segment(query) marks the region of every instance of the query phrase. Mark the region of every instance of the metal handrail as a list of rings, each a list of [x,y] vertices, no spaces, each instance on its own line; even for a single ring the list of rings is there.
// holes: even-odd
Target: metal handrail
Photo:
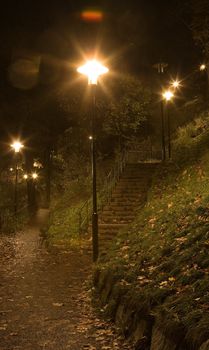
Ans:
[[[105,183],[101,191],[99,191],[98,196],[98,211],[102,210],[106,204],[108,204],[111,198],[112,192],[126,164],[127,158],[127,152],[125,149],[124,151],[120,153],[118,158],[115,163],[113,167],[108,174],[105,180]],[[88,227],[90,221],[92,209],[92,199],[87,199],[79,209],[78,212],[78,229],[79,234],[86,231]]]
[[[87,199],[79,209],[78,212],[78,229],[79,234],[83,232],[88,226],[88,224],[90,220],[92,210],[92,199]]]
[[[133,153],[141,154],[141,157],[137,156],[136,163],[139,161],[151,160],[149,161],[157,160],[161,160],[161,153],[156,150],[137,150],[125,148],[119,155],[116,160],[114,165],[108,174],[105,180],[104,186],[98,193],[98,211],[102,211],[105,205],[109,203],[111,199],[113,190],[115,187],[123,171],[126,164],[128,163],[132,163],[131,159]],[[87,199],[89,200],[85,201],[78,211],[78,220],[79,222],[78,227],[79,233],[85,232],[87,229],[90,221],[92,210],[92,199]]]

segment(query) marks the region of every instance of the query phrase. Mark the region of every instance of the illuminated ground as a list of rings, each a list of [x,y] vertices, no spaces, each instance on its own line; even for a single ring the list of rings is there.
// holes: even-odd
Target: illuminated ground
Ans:
[[[59,251],[56,249],[49,251],[40,243],[38,228],[32,227],[14,237],[0,236],[0,331],[0,350],[54,350],[69,349],[73,350],[92,349],[104,350],[111,349],[131,349],[120,338],[116,336],[115,331],[109,324],[102,321],[97,317],[91,307],[90,295],[87,290],[86,283],[88,277],[91,272],[91,255],[85,250]]]

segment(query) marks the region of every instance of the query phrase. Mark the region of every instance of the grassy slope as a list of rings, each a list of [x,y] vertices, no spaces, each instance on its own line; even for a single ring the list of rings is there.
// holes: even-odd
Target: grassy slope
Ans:
[[[76,180],[70,181],[65,185],[65,189],[64,193],[57,194],[56,198],[53,201],[51,209],[50,218],[48,223],[48,227],[44,229],[44,233],[43,234],[47,240],[48,244],[62,244],[66,245],[77,244],[79,240],[81,232],[79,232],[79,210],[87,200],[91,198],[92,194],[92,181],[91,174],[87,175],[82,174],[82,170],[80,177]],[[109,160],[97,162],[97,179],[98,201],[98,206],[103,195],[103,189],[106,177],[110,170],[112,166],[112,160],[107,159]]]
[[[135,297],[138,309],[153,313],[162,323],[164,328],[173,332],[174,327],[183,329],[192,346],[197,346],[209,337],[209,204],[209,116],[207,115],[195,122],[180,130],[174,145],[175,157],[175,165],[162,165],[155,175],[147,204],[143,210],[139,212],[135,221],[128,231],[121,232],[105,260],[99,262],[98,269],[104,269],[110,271],[114,274],[118,288],[122,288],[128,296]],[[111,309],[114,305],[108,305],[107,310],[111,315]]]
[[[83,178],[79,181],[73,181],[69,182],[69,188],[55,200],[53,205],[51,209],[50,217],[45,235],[48,243],[51,244],[70,244],[75,243],[79,236],[79,223],[78,210],[89,197],[90,178]]]

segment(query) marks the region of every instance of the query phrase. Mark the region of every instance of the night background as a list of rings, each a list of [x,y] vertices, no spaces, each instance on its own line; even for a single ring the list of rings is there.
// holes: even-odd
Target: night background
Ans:
[[[193,76],[194,72],[205,59],[202,47],[195,42],[192,27],[195,3],[172,1],[168,3],[164,1],[130,1],[127,7],[126,1],[115,2],[109,1],[81,2],[65,1],[39,2],[31,3],[27,1],[9,1],[2,6],[1,17],[1,56],[0,60],[1,68],[1,132],[3,138],[13,134],[23,133],[23,137],[35,138],[34,132],[41,133],[41,127],[49,129],[47,123],[56,125],[56,134],[65,130],[76,118],[70,114],[72,95],[70,89],[76,76],[76,69],[78,65],[84,58],[91,57],[96,53],[104,60],[114,75],[133,74],[146,87],[157,96],[163,84],[160,80],[157,73],[156,64],[160,62],[166,63],[165,75],[171,79],[187,79],[184,84],[184,95],[180,94],[180,99],[193,98],[201,90],[200,86],[205,84],[204,77]],[[69,95],[69,107],[63,108],[61,94]]]
[[[205,350],[209,349],[209,65],[209,0],[100,0],[96,1],[72,0],[7,0],[1,4],[0,19],[0,350],[119,350]],[[82,72],[86,63],[94,66],[94,73]],[[97,66],[102,63],[103,73],[95,73],[95,59]]]

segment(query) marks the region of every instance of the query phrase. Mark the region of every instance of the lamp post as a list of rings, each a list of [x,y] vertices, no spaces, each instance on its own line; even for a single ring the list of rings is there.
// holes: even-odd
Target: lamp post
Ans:
[[[18,176],[18,160],[17,156],[21,150],[24,146],[21,142],[17,141],[16,141],[11,144],[11,148],[14,150],[15,154],[15,181],[14,198],[14,210],[15,216],[17,213],[17,192]]]
[[[35,172],[33,172],[32,175],[31,175],[33,180],[36,180],[38,178],[38,174]]]
[[[202,63],[199,67],[200,71],[205,71],[207,68],[206,64]]]
[[[99,76],[108,72],[108,68],[104,67],[101,63],[94,59],[89,61],[88,61],[82,66],[77,69],[78,72],[88,77],[88,84],[90,88],[91,98],[91,130],[92,134],[91,141],[91,146],[92,168],[92,203],[93,201],[92,210],[92,240],[93,258],[93,262],[97,262],[99,252],[98,241],[98,223],[97,200],[97,188],[96,165],[96,153],[95,130],[96,98],[96,90],[98,78]]]
[[[165,125],[164,116],[164,106],[163,101],[162,99],[160,104],[161,110],[161,138],[162,156],[162,160],[165,161],[166,157],[165,140],[165,128],[164,123]],[[154,64],[154,68],[157,68],[160,79],[160,82],[162,86],[163,84],[165,68],[169,65],[166,63],[160,62],[155,65]]]
[[[171,159],[171,145],[170,128],[170,115],[168,106],[168,102],[171,101],[174,96],[173,92],[169,90],[168,90],[163,93],[163,98],[167,103],[167,119],[168,135],[168,158]]]

